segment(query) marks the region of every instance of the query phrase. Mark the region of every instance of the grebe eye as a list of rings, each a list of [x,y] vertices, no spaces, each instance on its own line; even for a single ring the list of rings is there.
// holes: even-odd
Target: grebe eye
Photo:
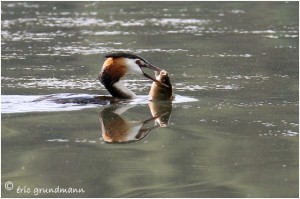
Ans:
[[[136,64],[139,65],[141,65],[141,61],[140,60],[136,60]]]
[[[137,59],[136,61],[135,61],[137,65],[141,66],[145,64],[142,60]]]

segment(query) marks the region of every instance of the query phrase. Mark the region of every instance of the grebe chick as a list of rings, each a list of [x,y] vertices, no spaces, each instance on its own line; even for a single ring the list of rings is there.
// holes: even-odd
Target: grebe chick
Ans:
[[[172,100],[174,99],[174,95],[172,89],[172,85],[167,71],[163,70],[161,70],[159,74],[156,78],[157,81],[153,82],[149,93],[149,97],[151,101],[158,100]],[[165,86],[166,84],[167,86],[167,87]],[[160,83],[157,83],[158,82]]]

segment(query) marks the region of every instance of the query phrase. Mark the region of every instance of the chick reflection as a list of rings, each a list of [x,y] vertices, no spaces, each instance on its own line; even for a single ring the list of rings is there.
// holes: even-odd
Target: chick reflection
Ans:
[[[172,108],[172,104],[170,102],[168,105],[164,104],[157,104],[160,102],[150,102],[149,105],[152,115],[153,116],[149,118],[141,121],[131,121],[126,118],[121,116],[121,115],[136,105],[126,105],[122,106],[118,105],[112,105],[104,109],[99,115],[102,131],[102,137],[105,142],[112,143],[126,143],[131,142],[138,141],[144,138],[153,130],[162,127],[166,127],[168,123],[171,113]]]
[[[168,100],[166,101],[150,101],[149,104],[148,103],[152,116],[156,118],[155,121],[160,127],[165,127],[169,124],[169,120],[171,115],[172,109],[172,102]]]

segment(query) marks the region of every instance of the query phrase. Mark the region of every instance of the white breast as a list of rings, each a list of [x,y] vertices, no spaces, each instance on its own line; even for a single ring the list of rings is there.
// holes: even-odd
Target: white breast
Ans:
[[[123,81],[120,81],[116,82],[114,85],[113,83],[113,87],[117,88],[119,91],[129,96],[131,96],[131,98],[136,98],[136,97],[135,93],[134,93],[125,86],[122,82]]]

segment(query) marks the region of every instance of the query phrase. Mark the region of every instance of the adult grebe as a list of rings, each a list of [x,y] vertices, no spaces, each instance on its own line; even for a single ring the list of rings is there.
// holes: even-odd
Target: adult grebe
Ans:
[[[130,90],[120,82],[120,79],[128,73],[133,74],[137,74],[142,75],[164,86],[168,87],[169,86],[161,82],[147,74],[141,68],[148,68],[159,72],[163,70],[152,65],[144,59],[134,54],[122,52],[115,52],[104,56],[107,58],[103,64],[102,69],[100,73],[98,78],[100,81],[112,96],[123,99],[131,99],[137,96]]]

